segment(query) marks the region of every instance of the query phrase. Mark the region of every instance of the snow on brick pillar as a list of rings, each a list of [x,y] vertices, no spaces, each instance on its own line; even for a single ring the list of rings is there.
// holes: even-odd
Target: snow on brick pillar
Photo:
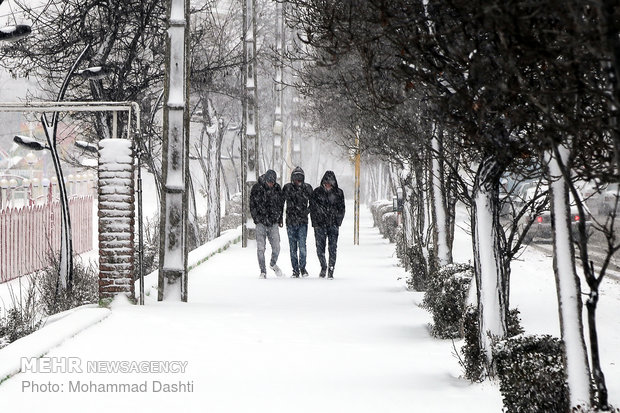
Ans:
[[[125,293],[134,297],[134,285],[133,281],[134,269],[134,159],[130,141],[123,139],[104,139],[99,142],[99,196],[99,294],[99,298],[110,298],[120,293]]]

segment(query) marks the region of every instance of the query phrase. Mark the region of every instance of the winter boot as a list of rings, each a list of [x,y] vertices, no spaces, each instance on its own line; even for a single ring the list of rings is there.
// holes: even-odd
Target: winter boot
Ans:
[[[333,277],[334,267],[330,267],[328,271],[328,273],[327,278],[329,279],[333,279]]]
[[[309,276],[309,275],[305,268],[302,268],[301,271],[301,276],[304,277],[304,278]]]
[[[322,268],[319,275],[320,278],[325,278],[326,274],[326,268]]]
[[[261,272],[261,273],[259,277],[259,278],[264,279],[266,279],[266,274],[265,272]]]
[[[275,272],[275,273],[277,277],[282,277],[284,275],[280,269],[276,264],[273,265],[269,267]]]

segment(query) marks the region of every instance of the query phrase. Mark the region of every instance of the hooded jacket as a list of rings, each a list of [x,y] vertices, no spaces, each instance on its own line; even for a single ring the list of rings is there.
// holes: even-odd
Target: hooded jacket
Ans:
[[[344,218],[345,212],[345,206],[344,193],[338,186],[334,171],[326,171],[321,181],[320,186],[315,189],[312,196],[310,206],[310,213],[313,227],[331,226],[335,225],[340,226]],[[332,189],[328,192],[323,185],[326,182],[332,182]]]
[[[308,225],[309,204],[312,193],[312,185],[305,183],[305,175],[303,169],[297,166],[291,173],[291,182],[284,185],[283,189],[283,193],[286,204],[286,225],[289,226]],[[301,180],[301,185],[297,185],[293,182],[296,180]]]
[[[268,226],[281,223],[282,221],[283,208],[284,202],[280,185],[276,182],[276,173],[272,170],[268,170],[265,174],[260,176],[257,183],[252,186],[249,199],[251,215],[255,224],[261,224]],[[267,184],[268,180],[275,183],[271,189]]]

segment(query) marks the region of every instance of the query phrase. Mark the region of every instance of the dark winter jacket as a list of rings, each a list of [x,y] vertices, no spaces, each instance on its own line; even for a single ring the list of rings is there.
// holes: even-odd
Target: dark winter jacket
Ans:
[[[251,189],[249,202],[251,215],[255,224],[262,224],[268,226],[282,223],[283,208],[284,202],[280,185],[276,181],[276,173],[272,170],[268,170],[264,175],[260,176],[257,183]],[[271,188],[267,185],[267,181],[275,182]]]
[[[309,204],[312,195],[312,185],[305,183],[305,175],[303,169],[297,166],[291,173],[291,182],[284,185],[282,190],[286,204],[286,226],[308,225]],[[300,180],[302,185],[296,185],[294,180]]]
[[[334,172],[330,171],[326,171],[319,186],[314,190],[310,205],[310,213],[313,227],[331,226],[334,225],[341,226],[345,213],[345,204],[344,193],[338,186]],[[330,191],[327,191],[324,186],[324,182],[332,182],[332,187]]]

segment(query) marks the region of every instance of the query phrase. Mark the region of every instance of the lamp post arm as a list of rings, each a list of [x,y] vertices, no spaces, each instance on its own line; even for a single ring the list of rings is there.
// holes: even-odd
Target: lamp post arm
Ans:
[[[61,102],[64,98],[67,89],[70,81],[78,66],[81,62],[87,51],[90,49],[91,45],[87,44],[78,57],[74,62],[69,70],[65,76],[57,97],[56,101]],[[51,124],[53,128],[52,138],[54,147],[56,144],[57,129],[58,119],[58,112],[54,112],[52,116],[52,120]]]
[[[63,100],[71,78],[75,72],[78,66],[81,62],[84,56],[91,46],[90,44],[87,44],[73,64],[63,80],[63,83],[59,91],[56,102],[59,102]]]

